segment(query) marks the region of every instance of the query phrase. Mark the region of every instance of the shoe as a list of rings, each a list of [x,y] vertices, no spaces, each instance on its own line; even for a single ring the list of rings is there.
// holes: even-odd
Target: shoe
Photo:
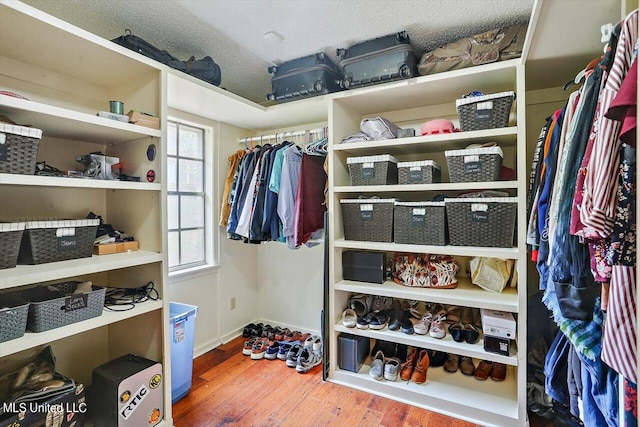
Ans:
[[[264,358],[268,360],[276,360],[280,347],[280,343],[274,340],[270,341],[268,346],[264,355]]]
[[[449,353],[445,362],[444,361],[443,369],[448,372],[450,373],[454,373],[458,371],[460,359],[458,355],[451,353]]]
[[[407,356],[408,346],[404,344],[397,344],[396,346],[396,350],[395,357],[401,361],[402,362],[406,360]]]
[[[474,376],[475,366],[472,359],[469,357],[465,356],[461,356],[459,365],[461,373],[468,376]]]
[[[460,319],[460,323],[465,324],[472,324],[474,319],[473,316],[472,309],[469,307],[463,307],[461,308]]]
[[[506,365],[501,363],[494,363],[490,375],[492,380],[497,381],[504,381],[506,377]]]
[[[465,341],[465,338],[466,334],[464,330],[464,326],[463,324],[458,322],[451,325],[450,325],[448,330],[452,337],[454,341],[460,343]]]
[[[369,371],[369,375],[375,379],[379,381],[383,379],[384,373],[384,369],[385,357],[382,351],[378,351],[372,361]]]
[[[297,365],[297,361],[300,354],[303,351],[304,347],[299,343],[294,345],[293,345],[289,351],[288,352],[286,358],[286,365],[291,368],[295,368]]]
[[[319,336],[315,335],[311,336],[309,336],[304,340],[303,345],[305,348],[309,348],[313,350],[319,351],[321,348],[321,340]]]
[[[261,338],[256,340],[252,348],[250,356],[252,360],[258,360],[263,358],[269,345],[269,342],[267,338]]]
[[[248,338],[251,336],[252,332],[256,325],[252,323],[248,323],[243,329],[242,337],[244,338]]]
[[[414,333],[414,327],[412,322],[410,318],[406,317],[400,320],[400,328],[402,332],[406,334],[410,334],[410,335]]]
[[[350,328],[352,328],[356,326],[357,316],[354,310],[349,308],[345,310],[344,309],[342,316],[342,322],[343,326]]]
[[[396,343],[391,342],[377,339],[372,349],[370,354],[373,359],[379,350],[388,358],[396,356]]]
[[[486,380],[490,374],[492,370],[493,366],[493,362],[484,360],[480,362],[480,363],[476,368],[474,372],[474,377],[479,380]]]
[[[369,328],[373,330],[379,330],[383,329],[387,324],[387,314],[386,309],[378,312],[374,312],[369,323]]]
[[[432,317],[431,313],[426,312],[422,317],[418,323],[417,323],[413,326],[414,330],[415,333],[419,335],[425,335],[429,332],[431,324],[432,318]]]
[[[274,339],[277,341],[283,341],[285,336],[286,335],[291,333],[291,331],[287,328],[285,328],[280,331],[281,332],[276,332]]]
[[[455,323],[460,322],[460,318],[461,310],[459,306],[448,306],[446,307],[447,315],[446,313],[447,320],[448,322]]]
[[[251,355],[252,350],[253,346],[258,338],[254,337],[244,342],[242,352],[243,355],[247,355],[247,356]]]
[[[371,311],[372,304],[373,300],[373,296],[371,295],[358,294],[352,296],[349,301],[349,307],[355,311],[358,316],[363,316]]]
[[[309,333],[302,333],[299,331],[295,331],[294,334],[292,341],[299,341],[302,343],[303,343],[312,335]]]
[[[388,329],[392,331],[395,331],[400,329],[400,322],[402,318],[407,316],[406,312],[399,309],[393,309],[389,312],[388,325]]]
[[[295,366],[297,373],[306,373],[314,367],[318,365],[322,362],[321,353],[314,351],[310,348],[305,348],[304,347],[297,360],[296,367]]]
[[[367,315],[357,317],[356,326],[356,328],[361,329],[368,329],[370,323],[373,318],[374,314],[373,312],[370,312],[366,314]]]
[[[393,301],[393,299],[389,297],[378,296],[374,296],[372,302],[371,311],[378,312],[378,311],[387,310],[391,308]]]
[[[429,354],[431,367],[439,367],[443,366],[447,358],[447,353],[440,351],[438,351],[430,350]]]
[[[430,362],[427,350],[421,350],[414,370],[411,376],[411,381],[417,384],[421,384],[426,382],[427,374],[428,369],[430,365]]]
[[[469,344],[475,344],[478,342],[479,338],[479,331],[475,325],[471,324],[465,324],[464,327],[465,337],[465,341]]]
[[[400,377],[402,380],[409,381],[413,373],[418,356],[416,348],[411,348],[408,353],[406,361],[401,365]]]
[[[298,342],[281,342],[277,356],[278,359],[281,360],[286,361],[288,352],[292,349],[294,345],[299,344],[301,344]]]
[[[384,379],[391,381],[397,381],[398,375],[400,369],[401,361],[397,358],[393,357],[394,358],[388,358],[384,366]]]
[[[295,338],[298,337],[300,337],[302,333],[300,332],[302,331],[288,331],[290,332],[285,332],[284,337],[283,335],[282,341],[290,341],[288,342],[294,341],[298,341],[300,340]]]
[[[437,314],[431,322],[431,326],[429,332],[429,336],[434,338],[441,339],[445,337],[446,333],[445,324],[446,317],[441,314]]]

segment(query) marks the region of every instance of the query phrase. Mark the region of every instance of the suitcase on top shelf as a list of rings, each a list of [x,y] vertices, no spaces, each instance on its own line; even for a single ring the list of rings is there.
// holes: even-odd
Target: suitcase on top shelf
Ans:
[[[417,62],[416,55],[410,43],[409,37],[405,31],[385,36],[353,45],[346,49],[337,49],[336,53],[341,58],[340,65],[343,76],[341,86],[347,89],[355,87],[383,83],[388,81],[411,78],[417,75]]]
[[[267,95],[267,100],[282,102],[326,94],[342,90],[340,83],[342,77],[338,69],[331,59],[322,52],[285,62],[278,66],[269,66],[268,71],[274,75],[271,80],[273,92]]]

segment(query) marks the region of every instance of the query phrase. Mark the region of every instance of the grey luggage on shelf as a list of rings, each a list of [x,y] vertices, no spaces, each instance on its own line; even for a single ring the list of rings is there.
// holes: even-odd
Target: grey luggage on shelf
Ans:
[[[360,86],[382,83],[394,80],[410,78],[417,75],[416,61],[416,55],[410,43],[409,37],[405,31],[370,40],[350,46],[348,49],[337,49],[336,53],[341,58],[340,65],[343,76],[341,86],[347,89]]]
[[[340,86],[342,75],[331,59],[322,52],[288,61],[278,66],[268,67],[268,72],[274,74],[271,81],[272,85],[272,93],[267,95],[267,100],[282,102],[326,94],[342,90]]]

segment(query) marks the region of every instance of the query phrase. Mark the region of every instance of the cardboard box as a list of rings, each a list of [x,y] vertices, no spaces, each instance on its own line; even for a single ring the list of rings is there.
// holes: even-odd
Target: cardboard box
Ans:
[[[133,111],[133,110],[128,113],[129,121],[131,123],[138,125],[156,129],[159,129],[160,127],[159,117],[157,117],[142,113],[138,111]]]
[[[509,339],[515,339],[516,335],[516,323],[513,313],[487,309],[481,309],[481,314],[483,333],[487,335]]]
[[[139,245],[137,241],[130,241],[126,242],[122,242],[102,244],[98,244],[94,245],[94,255],[105,255],[132,251],[136,251],[139,249]]]

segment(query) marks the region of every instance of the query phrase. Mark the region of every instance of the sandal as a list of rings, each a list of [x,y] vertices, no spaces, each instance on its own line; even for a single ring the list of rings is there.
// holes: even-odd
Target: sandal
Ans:
[[[356,326],[357,316],[356,312],[352,309],[349,308],[345,310],[344,311],[342,315],[342,323],[345,327],[352,328]]]
[[[351,297],[349,301],[349,307],[355,311],[358,316],[362,316],[365,315],[371,311],[371,308],[373,299],[373,295],[358,294]]]

